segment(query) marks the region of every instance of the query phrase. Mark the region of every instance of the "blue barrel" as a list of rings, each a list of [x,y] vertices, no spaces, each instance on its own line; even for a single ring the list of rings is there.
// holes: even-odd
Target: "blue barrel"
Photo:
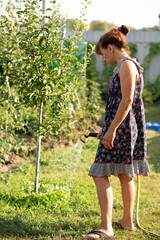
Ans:
[[[160,131],[160,122],[151,122],[153,123],[149,122],[147,123],[146,124],[146,129],[151,130],[153,130]]]

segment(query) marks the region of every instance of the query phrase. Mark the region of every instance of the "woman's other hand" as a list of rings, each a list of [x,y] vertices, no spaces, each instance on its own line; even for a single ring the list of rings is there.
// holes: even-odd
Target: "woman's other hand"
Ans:
[[[116,131],[111,129],[108,129],[108,130],[105,134],[103,138],[103,144],[105,148],[109,150],[113,148],[114,147],[113,143],[116,135]]]
[[[97,139],[101,139],[100,138],[102,131],[102,127],[97,136]]]

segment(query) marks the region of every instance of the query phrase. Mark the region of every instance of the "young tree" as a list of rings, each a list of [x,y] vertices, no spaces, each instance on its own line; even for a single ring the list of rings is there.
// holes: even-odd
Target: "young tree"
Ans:
[[[15,16],[12,20],[13,29],[6,29],[6,32],[11,30],[11,41],[13,45],[11,52],[11,61],[9,65],[9,70],[8,75],[11,81],[16,87],[20,95],[20,100],[24,105],[25,107],[30,106],[39,111],[39,117],[37,127],[37,144],[36,167],[34,191],[37,193],[38,189],[39,167],[40,159],[41,139],[47,132],[52,131],[56,133],[60,127],[59,121],[64,118],[64,112],[72,98],[79,82],[84,74],[84,64],[79,62],[76,56],[76,52],[82,43],[84,25],[81,24],[82,20],[84,22],[85,11],[89,2],[88,0],[84,0],[83,6],[80,19],[75,21],[75,24],[71,36],[65,36],[64,32],[66,20],[60,13],[60,7],[55,1],[51,1],[52,7],[46,10],[46,14],[44,15],[41,9],[39,0],[16,0]],[[8,7],[8,12],[10,12]]]

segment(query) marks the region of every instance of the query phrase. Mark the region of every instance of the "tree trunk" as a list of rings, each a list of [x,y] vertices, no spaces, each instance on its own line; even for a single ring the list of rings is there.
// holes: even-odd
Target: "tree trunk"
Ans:
[[[42,5],[43,14],[45,15],[46,11],[46,0],[43,0]],[[43,24],[47,23],[46,22],[46,18],[44,16],[43,18]]]
[[[6,83],[8,88],[9,96],[10,97],[11,97],[11,93],[9,81],[8,79],[9,77],[7,75],[6,79]]]
[[[41,144],[41,139],[42,137],[40,133],[39,133],[37,137],[37,145],[36,160],[36,164],[35,177],[34,188],[34,192],[36,193],[38,192],[38,188],[39,172],[40,160]],[[43,104],[43,100],[40,101],[39,114],[39,126],[42,122],[42,116]]]
[[[86,87],[86,78],[87,64],[87,43],[85,40],[85,47],[84,60],[84,87]]]

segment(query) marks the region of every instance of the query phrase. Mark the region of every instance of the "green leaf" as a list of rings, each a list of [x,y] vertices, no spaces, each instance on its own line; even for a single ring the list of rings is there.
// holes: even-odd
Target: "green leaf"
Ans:
[[[45,37],[42,36],[39,41],[39,46],[41,46],[43,41],[44,39],[45,41]]]

